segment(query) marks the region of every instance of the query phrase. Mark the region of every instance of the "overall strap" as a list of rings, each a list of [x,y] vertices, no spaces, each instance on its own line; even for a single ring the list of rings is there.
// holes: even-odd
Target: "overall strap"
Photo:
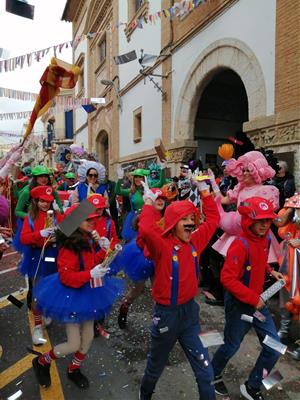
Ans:
[[[32,219],[30,215],[28,214],[27,213],[28,219],[28,220],[30,227],[33,233],[34,229],[34,224]]]
[[[177,253],[178,249],[176,245],[173,250],[172,261],[172,276],[171,297],[171,305],[177,305],[178,300],[179,278],[179,265]],[[198,264],[197,253],[192,245],[190,245],[192,251],[192,255],[194,259],[197,281],[199,278],[199,268]]]
[[[132,211],[135,211],[134,197],[134,193],[132,193],[130,197],[130,199]]]
[[[78,192],[79,202],[83,201],[87,196],[88,187],[85,183],[81,183],[76,187],[78,188]]]
[[[101,194],[103,197],[106,191],[107,187],[107,185],[106,184],[102,184],[98,186],[96,190],[97,195],[98,194]]]
[[[110,241],[111,227],[111,221],[109,217],[107,217],[106,220],[106,227],[107,237]]]
[[[244,265],[245,269],[244,270],[244,274],[242,280],[243,284],[248,287],[250,282],[251,271],[250,258],[249,260],[250,251],[248,243],[245,238],[241,237],[236,238],[240,240],[244,243],[244,244],[247,250],[247,258]]]
[[[80,252],[79,257],[80,267],[80,271],[84,271],[84,264],[82,255]]]

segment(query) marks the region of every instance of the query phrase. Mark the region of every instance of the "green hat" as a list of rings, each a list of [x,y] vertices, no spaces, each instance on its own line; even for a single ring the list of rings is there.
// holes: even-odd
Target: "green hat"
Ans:
[[[76,178],[76,174],[73,172],[68,172],[65,174],[65,178],[70,179],[75,179]]]
[[[33,176],[46,175],[50,175],[50,171],[49,170],[46,166],[42,165],[39,165],[35,166],[32,170],[32,174]]]
[[[148,176],[150,173],[150,171],[145,169],[136,169],[132,172],[132,176]]]
[[[27,176],[30,175],[31,175],[32,171],[30,166],[26,166],[28,167],[23,168],[22,173]]]

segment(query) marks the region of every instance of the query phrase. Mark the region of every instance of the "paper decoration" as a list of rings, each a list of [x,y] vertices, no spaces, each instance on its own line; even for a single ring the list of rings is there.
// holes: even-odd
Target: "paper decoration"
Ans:
[[[31,101],[35,101],[38,95],[37,93],[26,92],[12,89],[0,87],[0,97],[5,97],[18,100]]]

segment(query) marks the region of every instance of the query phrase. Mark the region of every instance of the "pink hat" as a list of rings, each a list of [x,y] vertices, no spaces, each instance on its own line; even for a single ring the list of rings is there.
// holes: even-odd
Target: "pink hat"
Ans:
[[[276,171],[271,167],[269,165],[266,159],[263,154],[259,151],[251,151],[241,156],[236,160],[229,163],[226,168],[226,171],[229,175],[237,178],[239,182],[243,183],[243,168],[247,167],[251,175],[254,179],[256,184],[259,184],[274,176]]]

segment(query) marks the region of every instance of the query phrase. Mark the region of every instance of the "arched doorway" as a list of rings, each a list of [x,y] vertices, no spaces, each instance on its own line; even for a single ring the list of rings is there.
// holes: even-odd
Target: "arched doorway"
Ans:
[[[108,135],[106,131],[101,131],[98,135],[96,141],[96,151],[99,157],[99,160],[105,167],[108,174],[109,162],[109,146]]]
[[[218,164],[222,161],[217,159],[217,151],[219,146],[226,141],[229,136],[235,136],[236,131],[242,131],[242,126],[245,121],[248,121],[248,100],[246,91],[243,82],[237,73],[228,68],[214,70],[214,74],[204,87],[198,104],[194,127],[194,140],[198,141],[197,152],[197,156],[202,162],[204,166]]]

